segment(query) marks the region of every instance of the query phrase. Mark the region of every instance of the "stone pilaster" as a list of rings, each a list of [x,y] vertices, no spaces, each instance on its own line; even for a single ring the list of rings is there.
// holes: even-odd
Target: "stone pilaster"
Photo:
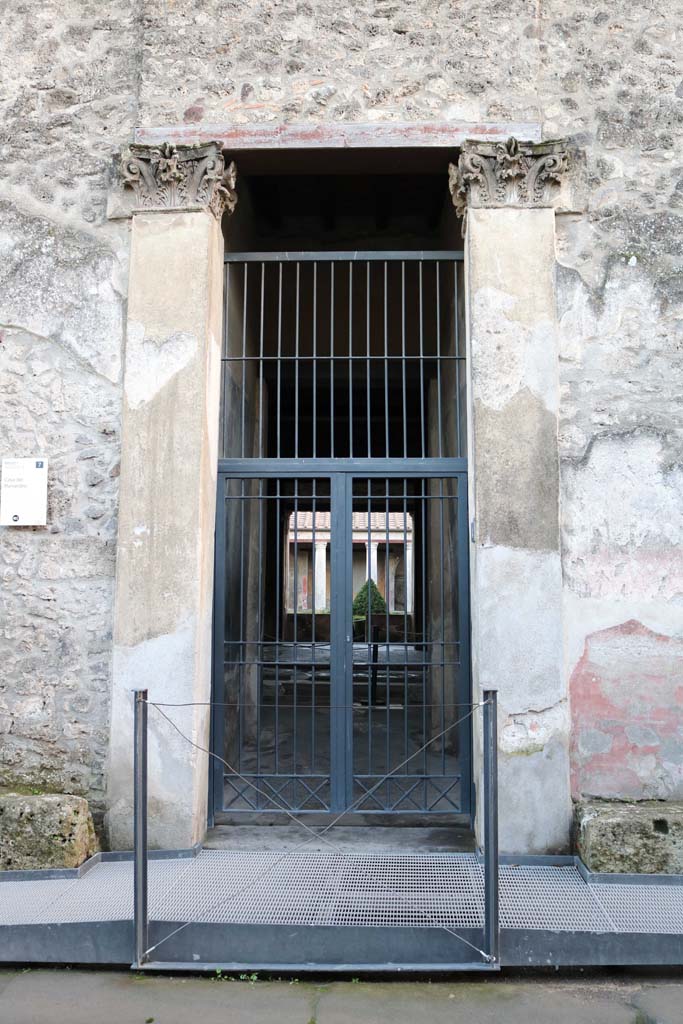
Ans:
[[[195,147],[130,147],[121,161],[121,186],[131,202],[132,220],[122,426],[122,443],[115,613],[108,812],[109,837],[114,848],[130,847],[132,839],[132,687],[147,687],[152,701],[187,706],[162,708],[177,729],[152,707],[149,716],[149,829],[152,846],[186,847],[202,838],[206,822],[209,722],[208,707],[211,689],[211,626],[223,274],[223,241],[220,216],[235,207],[235,168],[225,166],[219,146],[212,144]]]
[[[501,850],[515,853],[552,851],[568,847],[570,823],[567,692],[562,669],[562,629],[557,418],[559,385],[555,301],[555,204],[560,201],[568,155],[562,143],[527,144],[511,139],[506,143],[466,143],[457,166],[450,169],[450,186],[457,212],[466,215],[466,267],[468,320],[470,515],[474,522],[471,562],[473,674],[476,700],[482,689],[495,688],[499,690],[499,755]]]

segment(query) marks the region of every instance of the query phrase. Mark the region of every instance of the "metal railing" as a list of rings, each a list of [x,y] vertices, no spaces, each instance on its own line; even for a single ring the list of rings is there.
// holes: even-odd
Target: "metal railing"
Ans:
[[[148,773],[148,750],[147,741],[148,719],[148,691],[144,689],[134,690],[135,697],[134,712],[134,908],[135,960],[137,965],[144,963],[149,947],[148,861],[147,793]]]
[[[497,736],[497,690],[484,690],[482,704],[472,705],[472,710],[481,705],[483,712],[483,840],[484,908],[483,949],[479,949],[463,938],[467,945],[481,953],[485,965],[494,970],[500,968],[499,870],[498,823]],[[148,896],[148,740],[148,690],[138,689],[134,691],[134,917],[135,959],[132,967],[137,969],[149,964],[150,954],[164,939],[150,947],[149,901]],[[446,928],[451,934],[461,938],[456,932]]]
[[[484,946],[493,964],[500,964],[499,885],[498,808],[497,749],[497,690],[485,690],[483,694],[484,699],[483,712],[483,765],[484,799],[483,813],[484,823],[484,874],[485,878],[484,933]]]

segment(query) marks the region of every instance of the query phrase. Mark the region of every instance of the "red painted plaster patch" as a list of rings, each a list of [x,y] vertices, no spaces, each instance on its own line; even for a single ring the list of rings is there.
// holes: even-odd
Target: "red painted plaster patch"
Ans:
[[[618,626],[593,633],[587,639],[583,654],[570,679],[572,727],[571,749],[572,791],[575,796],[587,795],[618,798],[683,798],[683,641],[653,632],[638,621],[630,620]]]

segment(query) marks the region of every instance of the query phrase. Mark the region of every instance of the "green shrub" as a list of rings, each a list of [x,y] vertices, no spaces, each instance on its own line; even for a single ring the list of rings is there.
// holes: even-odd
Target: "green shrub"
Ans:
[[[353,601],[353,618],[366,618],[368,614],[368,603],[370,603],[370,614],[387,614],[387,606],[385,601],[376,585],[372,579],[368,579],[364,585],[360,588]]]

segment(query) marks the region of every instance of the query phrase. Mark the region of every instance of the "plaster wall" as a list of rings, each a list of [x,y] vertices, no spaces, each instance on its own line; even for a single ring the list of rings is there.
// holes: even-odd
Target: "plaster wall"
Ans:
[[[470,209],[468,216],[466,261],[468,277],[470,408],[470,514],[475,518],[471,554],[473,675],[481,690],[499,690],[500,843],[502,851],[560,849],[565,845],[571,819],[568,748],[569,726],[566,686],[562,671],[561,560],[559,546],[559,495],[557,439],[558,373],[554,277],[554,211],[550,209]]]
[[[589,6],[557,0],[503,4],[490,0],[454,5],[432,0],[407,5],[362,1],[354,6],[289,0],[138,2],[79,0],[22,0],[3,25],[0,70],[0,253],[0,324],[1,450],[6,455],[45,454],[51,461],[48,527],[1,530],[0,556],[3,587],[0,620],[0,760],[2,783],[86,794],[99,815],[103,811],[111,681],[115,550],[129,224],[105,219],[106,196],[113,184],[113,155],[132,139],[134,125],[305,122],[536,121],[545,138],[568,137],[579,150],[579,201],[556,217],[559,353],[558,439],[562,586],[562,674],[578,730],[597,710],[576,680],[606,630],[616,630],[624,734],[642,692],[651,685],[641,625],[664,644],[683,633],[680,530],[683,229],[681,11],[670,5],[600,1]],[[601,771],[574,748],[575,792],[601,789]],[[501,737],[525,736],[530,748],[537,743],[526,715],[501,718]],[[647,792],[666,797],[674,770],[656,768]],[[630,775],[615,770],[609,793],[630,795]],[[661,735],[641,704],[638,721]],[[666,760],[662,740],[653,754],[658,767]],[[543,550],[531,547],[529,559],[544,560]]]
[[[210,698],[213,559],[213,535],[215,518],[222,298],[222,239],[219,225],[210,212],[138,213],[133,217],[122,430],[121,498],[118,536],[107,826],[113,848],[129,848],[132,840],[132,688],[148,688],[150,701],[204,706],[149,708],[149,761],[150,842],[164,848],[187,847],[203,838],[206,817],[207,757],[196,748],[208,746],[208,702]],[[175,244],[167,245],[170,232]]]

